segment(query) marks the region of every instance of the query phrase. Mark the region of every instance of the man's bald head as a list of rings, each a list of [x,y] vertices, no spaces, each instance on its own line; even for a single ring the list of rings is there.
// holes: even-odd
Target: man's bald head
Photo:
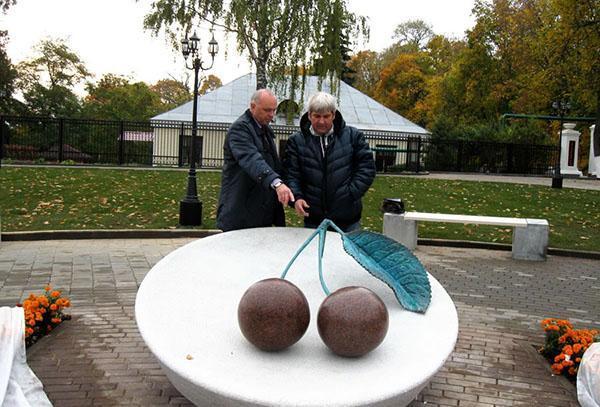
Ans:
[[[255,91],[251,98],[250,105],[250,110],[252,115],[257,122],[262,125],[268,125],[273,119],[275,115],[277,107],[277,99],[273,92],[267,89],[260,89]]]

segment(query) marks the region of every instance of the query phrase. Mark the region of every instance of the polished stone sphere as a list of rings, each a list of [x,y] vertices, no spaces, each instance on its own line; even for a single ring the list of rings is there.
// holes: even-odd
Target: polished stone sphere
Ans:
[[[308,303],[305,297],[298,287],[288,281],[277,278],[270,278],[258,282],[249,287],[242,297],[238,307],[238,320],[241,331],[248,341],[260,349],[266,351],[277,351],[282,350],[296,343],[306,332],[310,319],[310,312]]]
[[[342,288],[329,295],[320,306],[317,319],[318,331],[325,344],[337,355],[348,357],[359,357],[371,351],[381,344],[385,337],[388,329],[389,319],[387,308],[381,299],[373,292],[367,288],[354,286]]]

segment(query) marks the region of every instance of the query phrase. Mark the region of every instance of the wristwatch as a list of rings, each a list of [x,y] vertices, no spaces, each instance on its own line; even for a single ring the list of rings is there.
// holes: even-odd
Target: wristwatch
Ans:
[[[284,183],[280,180],[278,181],[277,182],[273,184],[273,188],[276,189],[281,185]]]

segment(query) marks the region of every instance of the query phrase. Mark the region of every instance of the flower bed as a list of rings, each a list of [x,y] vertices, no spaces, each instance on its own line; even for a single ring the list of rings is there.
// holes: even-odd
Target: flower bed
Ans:
[[[64,308],[70,307],[70,300],[61,296],[61,292],[57,290],[52,290],[51,286],[47,285],[43,294],[37,296],[32,293],[22,304],[16,305],[24,308],[25,320],[25,335],[26,347],[30,346],[57,326],[63,321],[72,318],[63,312]]]
[[[581,359],[584,353],[592,343],[599,340],[598,335],[599,331],[591,329],[574,329],[572,324],[567,320],[552,318],[541,320],[541,325],[546,334],[545,345],[538,351],[542,354],[550,361],[552,370],[556,375],[564,375],[571,380],[575,380]]]

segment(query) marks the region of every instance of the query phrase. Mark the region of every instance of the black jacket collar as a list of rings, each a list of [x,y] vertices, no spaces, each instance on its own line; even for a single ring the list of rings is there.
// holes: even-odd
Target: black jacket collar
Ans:
[[[336,112],[333,124],[334,126],[334,135],[338,135],[346,125],[344,120],[340,112],[336,110]],[[302,117],[300,121],[300,128],[302,133],[306,136],[311,136],[310,127],[311,124],[308,118],[308,111]]]

